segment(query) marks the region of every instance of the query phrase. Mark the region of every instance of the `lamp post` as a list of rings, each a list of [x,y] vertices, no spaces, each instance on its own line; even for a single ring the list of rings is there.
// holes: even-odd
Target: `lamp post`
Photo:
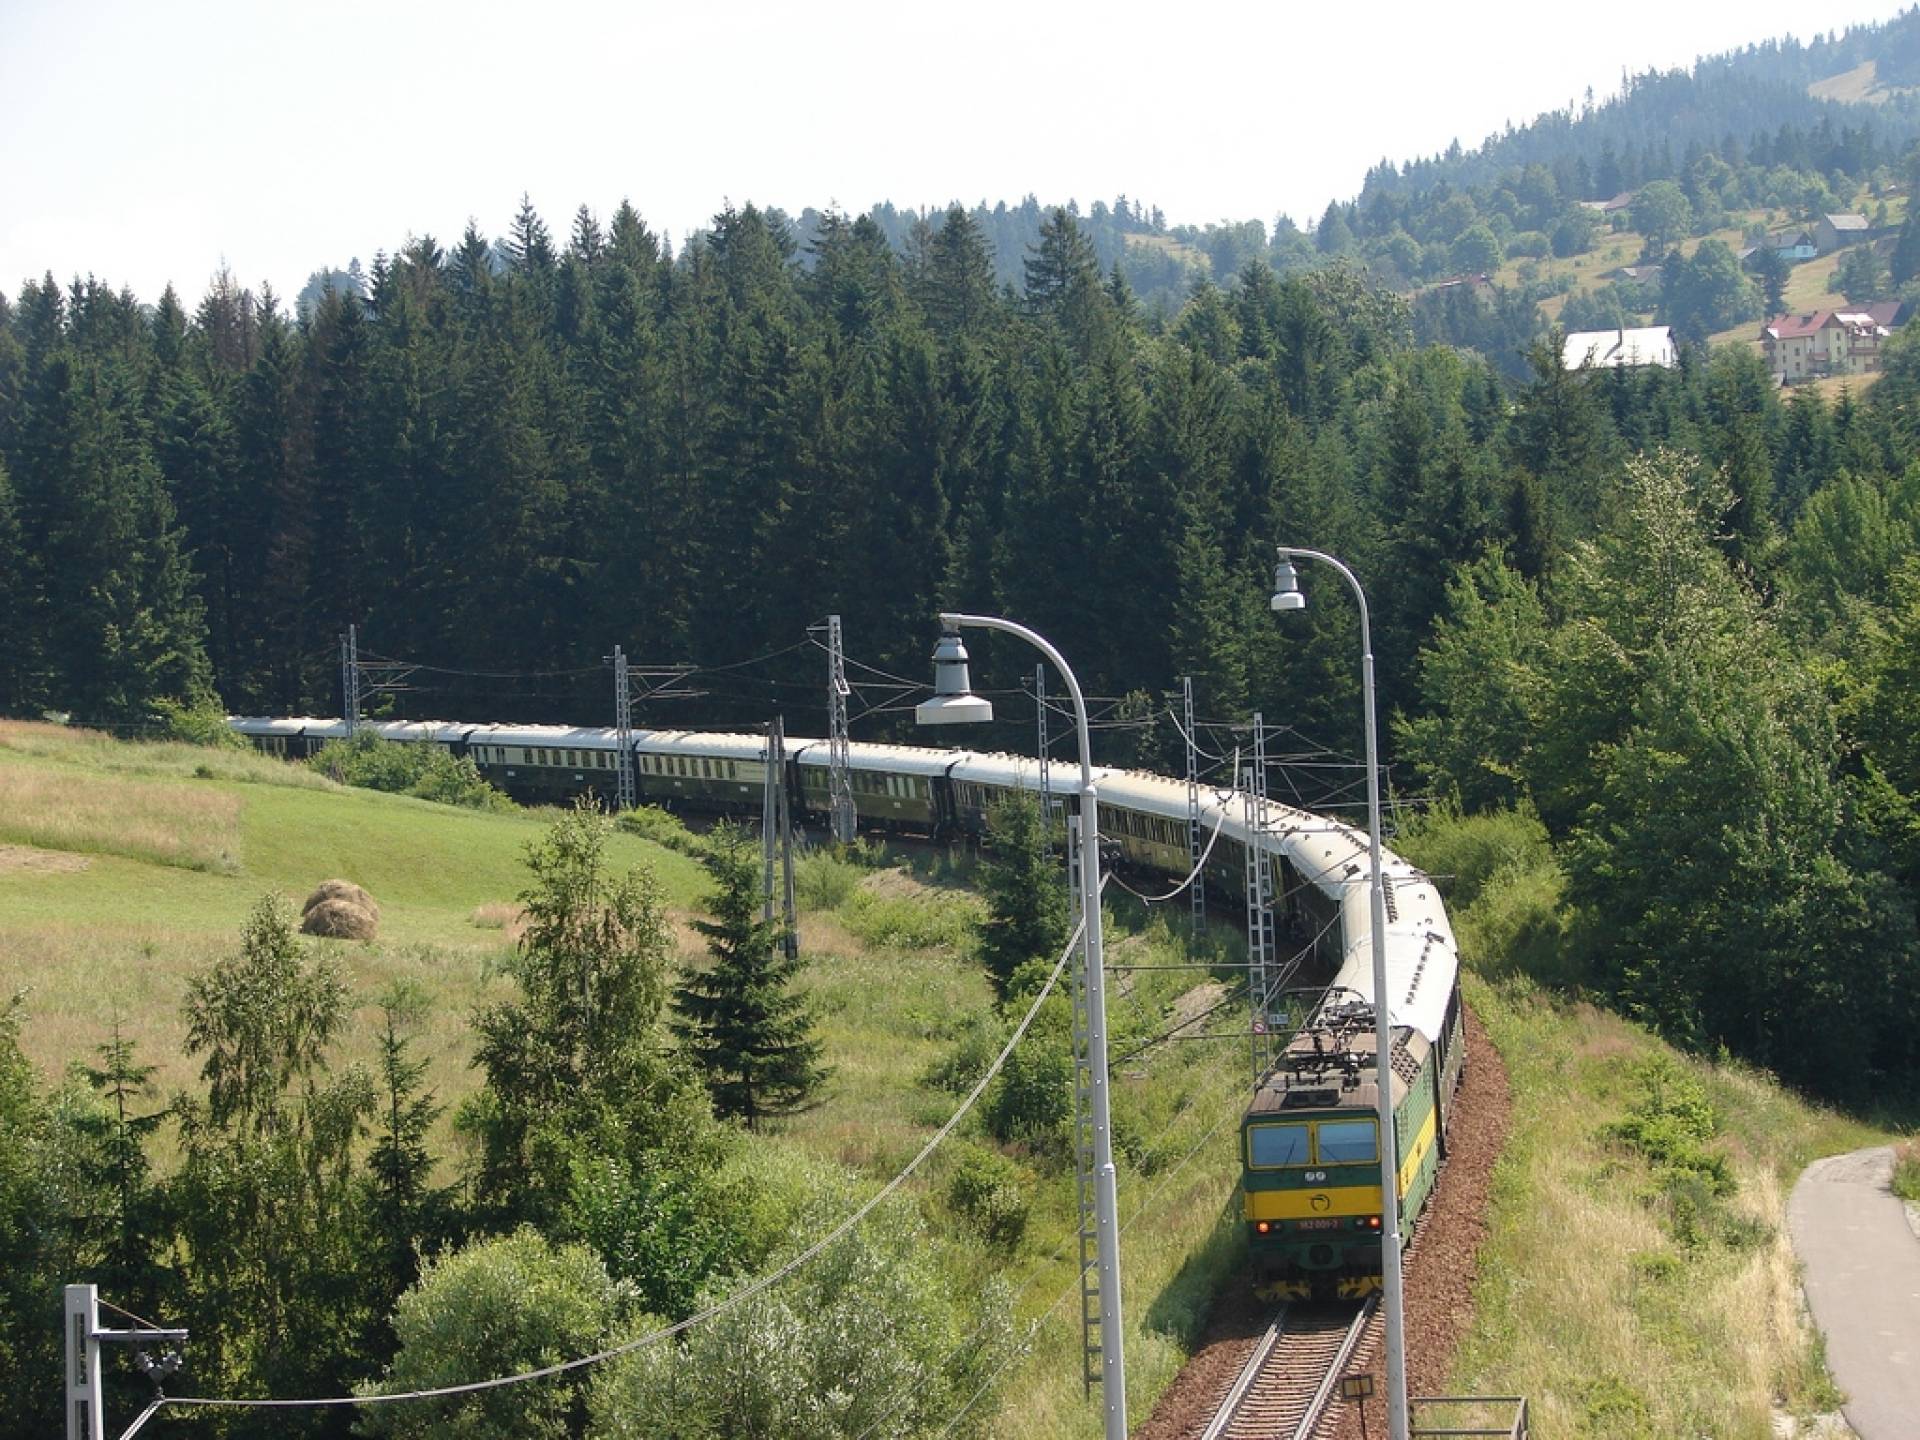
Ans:
[[[1084,963],[1088,1009],[1089,1095],[1094,1133],[1095,1195],[1103,1402],[1106,1440],[1128,1440],[1118,1235],[1116,1170],[1113,1159],[1108,1075],[1097,795],[1092,773],[1088,711],[1077,679],[1058,651],[1035,631],[998,617],[944,612],[940,617],[944,632],[934,651],[935,695],[915,708],[920,724],[965,723],[992,719],[992,703],[971,693],[967,653],[958,633],[962,627],[1001,631],[1020,637],[1040,651],[1065,680],[1074,708],[1080,760],[1079,861],[1085,930]]]
[[[1389,1012],[1386,967],[1386,916],[1382,853],[1380,784],[1377,753],[1374,666],[1367,599],[1359,580],[1346,565],[1331,555],[1308,549],[1279,546],[1271,608],[1276,612],[1301,611],[1306,605],[1293,560],[1317,560],[1338,572],[1352,589],[1358,605],[1361,631],[1366,763],[1370,852],[1370,906],[1373,1006],[1375,1013],[1377,1102],[1382,1200],[1382,1262],[1386,1340],[1388,1440],[1409,1440],[1404,1338],[1404,1309],[1397,1187],[1398,1166],[1391,1079],[1393,1028]]]

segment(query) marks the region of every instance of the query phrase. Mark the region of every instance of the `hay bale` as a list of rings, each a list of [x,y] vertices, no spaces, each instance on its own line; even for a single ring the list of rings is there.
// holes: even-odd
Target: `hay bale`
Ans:
[[[372,912],[345,899],[331,898],[322,900],[307,911],[301,923],[301,933],[322,938],[370,941],[377,937],[378,919]]]
[[[377,922],[381,915],[380,906],[368,892],[355,883],[342,879],[329,879],[321,883],[308,898],[303,907],[303,915],[310,912],[323,903],[330,900],[342,900],[365,911]]]

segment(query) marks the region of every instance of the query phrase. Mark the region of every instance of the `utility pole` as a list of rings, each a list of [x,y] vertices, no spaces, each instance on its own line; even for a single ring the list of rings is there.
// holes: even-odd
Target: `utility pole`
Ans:
[[[784,766],[784,748],[780,732],[781,722],[777,716],[768,726],[765,754],[762,817],[763,865],[763,923],[772,924],[774,913],[775,866],[778,831],[778,794]]]
[[[66,1285],[64,1292],[65,1390],[64,1416],[66,1440],[105,1440],[101,1347],[104,1342],[134,1345],[157,1389],[160,1378],[179,1367],[179,1349],[189,1337],[187,1329],[149,1328],[133,1330],[103,1329],[99,1323],[98,1288],[91,1284]],[[156,1401],[120,1437],[124,1440],[140,1428],[158,1407]],[[157,1361],[147,1361],[144,1355],[147,1346],[164,1345],[168,1351]]]
[[[341,649],[343,715],[348,740],[354,738],[358,732],[362,707],[367,700],[376,695],[401,693],[411,688],[405,683],[419,667],[404,661],[384,660],[363,660],[358,649],[356,624],[350,624],[340,637]]]
[[[1199,762],[1191,675],[1183,678],[1183,700],[1187,763],[1187,793],[1189,858],[1194,877],[1189,889],[1191,935],[1197,941],[1206,929],[1205,879],[1199,873],[1203,851],[1199,787]]]
[[[621,646],[616,645],[612,655],[614,674],[617,746],[615,807],[617,811],[632,810],[636,804],[637,788],[633,767],[632,706],[628,661]]]
[[[357,732],[360,708],[359,667],[357,641],[357,625],[350,624],[340,638],[342,675],[342,703],[347,739],[353,739]]]
[[[1256,1085],[1263,1077],[1271,1022],[1267,1009],[1273,981],[1270,971],[1274,960],[1274,926],[1272,906],[1272,874],[1264,843],[1268,822],[1264,717],[1257,711],[1253,718],[1253,766],[1242,771],[1243,813],[1247,836],[1246,895],[1250,1002],[1250,1032],[1252,1063]]]
[[[850,688],[845,678],[841,616],[834,614],[827,616],[829,663],[828,693],[830,717],[829,755],[831,828],[837,843],[850,844],[856,836],[857,820],[851,782],[850,743],[847,704]]]
[[[769,725],[762,813],[763,856],[763,923],[771,924],[774,918],[776,858],[782,875],[783,950],[790,959],[798,955],[796,895],[790,809],[786,783],[784,725],[783,717],[776,717]]]
[[[1045,691],[1045,665],[1036,664],[1035,691],[1037,714],[1037,749],[1040,808],[1045,853],[1050,857],[1054,808],[1051,792],[1047,702]]]

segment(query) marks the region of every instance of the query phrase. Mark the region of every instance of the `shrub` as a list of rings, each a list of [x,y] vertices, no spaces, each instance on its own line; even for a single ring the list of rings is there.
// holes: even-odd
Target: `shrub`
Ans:
[[[997,1151],[978,1146],[965,1147],[945,1189],[951,1208],[991,1246],[1005,1251],[1015,1248],[1025,1233],[1033,1198],[1033,1177],[1026,1169]]]
[[[987,1012],[976,1011],[966,1015],[953,1035],[951,1048],[922,1074],[920,1083],[934,1089],[957,1096],[965,1095],[978,1081],[1005,1042],[1006,1030],[997,1017]]]
[[[249,747],[246,738],[229,728],[222,710],[211,701],[195,704],[190,704],[168,700],[155,701],[154,709],[164,739],[212,748],[243,750]]]
[[[834,910],[849,902],[859,888],[862,872],[859,866],[842,854],[831,851],[815,851],[806,854],[797,862],[795,873],[796,894],[800,905],[806,909],[820,911]]]
[[[389,742],[368,730],[349,740],[330,741],[308,762],[311,767],[339,783],[479,810],[500,811],[514,809],[512,800],[484,780],[471,758],[457,758],[438,745]]]
[[[1907,1201],[1920,1203],[1920,1141],[1908,1140],[1895,1145],[1892,1179],[1892,1189],[1894,1194]]]
[[[640,805],[616,815],[615,822],[620,831],[641,837],[674,852],[696,857],[702,852],[704,843],[701,837],[693,833],[680,818],[660,806]]]
[[[1530,807],[1492,811],[1469,816],[1450,805],[1437,805],[1402,826],[1394,845],[1439,881],[1451,908],[1462,911],[1475,903],[1501,871],[1521,869],[1551,857],[1546,829]]]

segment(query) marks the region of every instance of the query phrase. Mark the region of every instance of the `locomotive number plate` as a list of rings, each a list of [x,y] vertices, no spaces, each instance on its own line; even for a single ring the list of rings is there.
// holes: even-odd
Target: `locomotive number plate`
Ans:
[[[1296,1221],[1297,1229],[1336,1229],[1341,1226],[1342,1220],[1335,1218],[1309,1218]]]

